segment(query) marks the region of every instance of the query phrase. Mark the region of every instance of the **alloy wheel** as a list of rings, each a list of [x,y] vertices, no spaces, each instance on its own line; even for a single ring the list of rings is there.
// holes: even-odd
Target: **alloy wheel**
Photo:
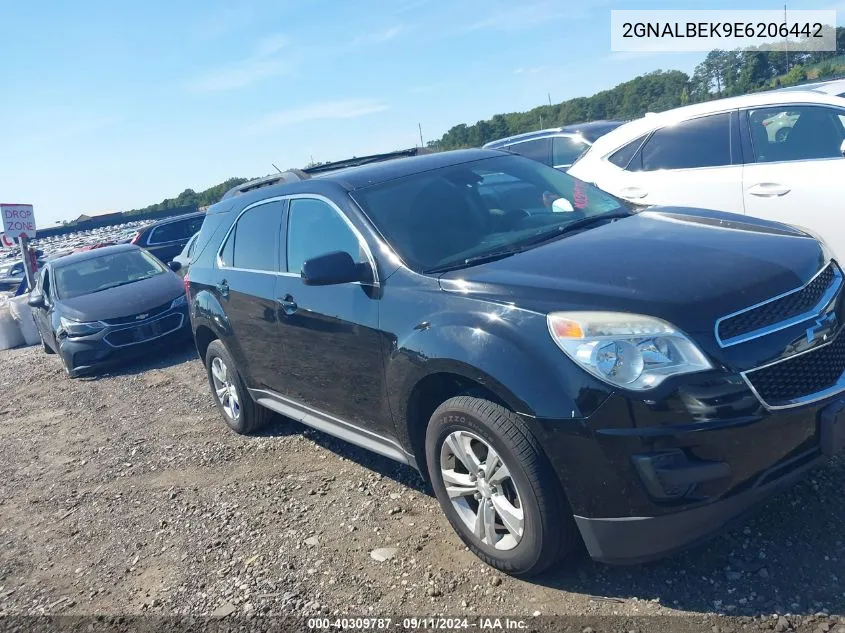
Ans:
[[[520,495],[509,468],[498,453],[484,440],[472,433],[465,431],[454,431],[447,436],[440,449],[440,469],[446,491],[455,510],[469,531],[484,544],[499,550],[510,550],[516,547],[522,538],[524,529],[524,513]]]
[[[235,420],[239,418],[241,410],[237,389],[234,383],[234,379],[225,362],[219,357],[215,357],[212,362],[211,370],[214,389],[222,408],[224,412],[230,419]]]

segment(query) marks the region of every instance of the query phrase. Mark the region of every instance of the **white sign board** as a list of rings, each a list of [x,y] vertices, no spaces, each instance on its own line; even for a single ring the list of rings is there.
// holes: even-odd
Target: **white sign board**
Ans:
[[[0,215],[2,215],[3,227],[5,233],[5,237],[14,240],[23,235],[30,239],[34,239],[36,235],[35,218],[32,204],[0,204]]]

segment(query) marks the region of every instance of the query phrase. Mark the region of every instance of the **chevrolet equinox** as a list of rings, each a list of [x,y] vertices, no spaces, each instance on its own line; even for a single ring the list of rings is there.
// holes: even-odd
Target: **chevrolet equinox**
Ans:
[[[390,160],[308,174],[297,169],[236,188],[208,210],[185,283],[196,346],[206,366],[212,393],[226,423],[239,434],[255,431],[276,412],[418,469],[430,482],[448,520],[470,549],[489,564],[514,575],[532,576],[563,558],[581,539],[592,557],[605,562],[637,562],[665,555],[705,537],[842,448],[845,425],[841,399],[844,387],[843,274],[825,244],[799,228],[722,212],[662,207],[635,213],[614,197],[556,170],[523,157],[490,150],[466,150]]]

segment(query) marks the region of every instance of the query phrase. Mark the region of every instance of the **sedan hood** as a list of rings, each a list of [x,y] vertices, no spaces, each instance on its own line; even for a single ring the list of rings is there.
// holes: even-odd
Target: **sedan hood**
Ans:
[[[804,285],[824,265],[826,254],[818,241],[793,227],[720,212],[664,207],[656,208],[571,235],[511,257],[443,275],[440,282],[444,290],[469,294],[543,313],[559,310],[609,310],[644,314],[660,317],[688,332],[712,332],[717,318]]]
[[[134,315],[160,306],[171,301],[185,292],[180,278],[174,272],[168,271],[159,275],[106,290],[65,300],[60,300],[62,314],[72,319],[85,322],[119,318]]]

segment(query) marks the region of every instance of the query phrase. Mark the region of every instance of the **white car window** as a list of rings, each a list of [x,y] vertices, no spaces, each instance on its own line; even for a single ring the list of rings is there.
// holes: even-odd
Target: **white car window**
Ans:
[[[809,160],[841,157],[840,148],[845,135],[845,119],[840,110],[818,106],[782,106],[749,110],[747,114],[754,155],[754,162],[771,162]]]
[[[627,168],[632,171],[648,171],[725,166],[731,164],[730,127],[730,113],[721,113],[685,121],[656,130],[643,147],[639,154]]]

